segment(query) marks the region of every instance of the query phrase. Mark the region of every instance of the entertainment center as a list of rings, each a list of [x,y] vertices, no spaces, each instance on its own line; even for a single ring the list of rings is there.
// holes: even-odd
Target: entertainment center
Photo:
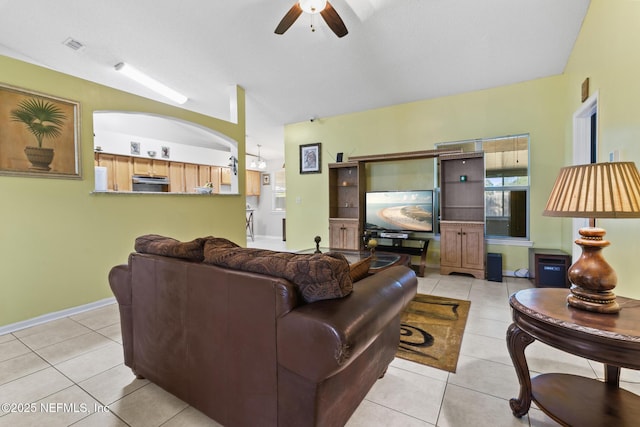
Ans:
[[[350,157],[348,162],[328,164],[329,184],[329,222],[330,248],[358,250],[368,246],[370,240],[375,239],[376,250],[402,253],[420,257],[419,276],[424,275],[429,238],[423,234],[434,231],[434,191],[430,189],[414,190],[366,191],[365,165],[370,162],[439,158],[441,196],[441,273],[462,272],[483,279],[485,275],[484,206],[484,158],[482,152],[464,153],[459,150],[426,150],[413,152]]]
[[[484,224],[485,209],[484,200],[484,180],[485,176],[483,152],[474,152],[446,155],[439,158],[439,164],[441,197],[440,210],[441,214],[440,223],[440,273],[446,275],[454,272],[470,274],[479,279],[484,279],[486,275]]]

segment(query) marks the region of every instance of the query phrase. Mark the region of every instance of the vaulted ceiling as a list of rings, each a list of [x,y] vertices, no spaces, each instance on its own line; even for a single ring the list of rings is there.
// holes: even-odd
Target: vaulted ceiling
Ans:
[[[343,38],[336,37],[319,15],[303,14],[283,36],[273,31],[295,0],[179,0],[106,0],[0,0],[0,54],[20,59],[78,77],[165,102],[161,98],[114,71],[115,64],[124,61],[190,97],[183,108],[228,120],[230,89],[238,83],[247,90],[247,148],[251,153],[261,143],[263,157],[273,157],[282,151],[284,124],[499,86],[563,73],[589,4],[589,0],[330,0],[350,32]],[[63,44],[70,37],[84,46],[76,51]]]

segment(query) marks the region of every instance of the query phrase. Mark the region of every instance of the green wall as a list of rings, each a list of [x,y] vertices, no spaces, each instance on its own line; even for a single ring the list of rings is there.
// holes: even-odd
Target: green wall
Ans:
[[[245,195],[202,196],[140,194],[136,195],[91,194],[94,186],[92,114],[94,110],[118,110],[141,111],[176,117],[211,128],[239,142],[239,188],[244,189],[245,129],[244,90],[238,89],[239,124],[230,123],[139,97],[9,58],[0,56],[0,83],[80,102],[80,131],[82,180],[0,176],[0,326],[22,321],[45,314],[89,303],[113,296],[108,286],[107,275],[112,266],[126,262],[128,254],[132,251],[135,237],[148,233],[162,234],[185,240],[208,235],[225,237],[245,245]]]
[[[564,154],[561,149],[565,139],[565,129],[562,114],[566,109],[562,101],[566,78],[558,76],[487,90],[393,106],[384,108],[290,125],[285,128],[286,164],[298,165],[298,148],[302,143],[323,142],[323,173],[315,175],[299,175],[297,169],[287,167],[287,245],[292,248],[308,247],[317,233],[328,242],[328,197],[326,164],[333,161],[331,155],[340,152],[353,156],[357,155],[391,153],[433,149],[436,143],[526,133],[530,134],[532,174],[531,193],[532,212],[531,231],[537,246],[556,246],[561,223],[541,216],[542,209],[555,178],[548,170],[558,170],[564,163]],[[528,251],[526,247],[489,246],[488,251],[502,253],[504,268],[510,270],[528,267]],[[368,183],[384,182],[387,188],[402,188],[407,180],[406,171],[400,164],[386,167],[385,173],[397,167],[399,176],[387,173],[383,181],[371,176]],[[424,183],[420,188],[433,188],[433,161],[424,161],[425,169],[421,177]],[[430,264],[439,264],[439,244],[435,241],[430,244],[428,258]],[[415,160],[407,164],[409,169],[415,169]]]
[[[598,123],[598,158],[600,162],[608,161],[610,151],[619,150],[621,161],[632,161],[640,166],[640,116],[637,105],[640,94],[640,56],[637,51],[640,44],[640,2],[619,0],[592,0],[580,34],[566,68],[568,107],[566,129],[570,136],[572,123],[571,116],[580,106],[580,87],[585,78],[590,78],[590,94],[598,93],[599,116]],[[598,220],[597,225],[607,231],[606,237],[612,244],[603,251],[603,255],[618,275],[618,285],[614,292],[621,295],[640,299],[640,285],[634,265],[640,252],[640,219],[617,219],[613,220]],[[562,246],[569,251],[573,245],[571,220],[565,220]],[[569,138],[564,149],[568,156],[573,151]]]
[[[292,248],[310,247],[316,233],[328,242],[328,198],[326,166],[336,152],[343,152],[347,156],[431,149],[435,143],[525,133],[530,133],[531,195],[530,237],[536,247],[560,248],[570,252],[574,249],[572,220],[543,217],[542,211],[560,167],[571,164],[573,153],[573,114],[581,105],[581,85],[586,76],[590,78],[591,93],[599,92],[599,160],[606,161],[611,150],[619,150],[623,161],[638,161],[640,157],[640,118],[636,105],[640,89],[640,58],[636,47],[640,45],[640,2],[617,0],[592,0],[590,7],[564,73],[558,76],[475,92],[399,105],[285,126],[286,163],[296,167],[287,169],[287,244]],[[602,220],[597,223],[606,229],[612,244],[603,253],[618,275],[617,294],[640,299],[640,286],[632,266],[640,249],[640,220]],[[301,176],[298,171],[298,145],[322,141],[323,147],[323,174]],[[516,246],[490,245],[487,251],[503,253],[503,269],[512,271],[528,266],[528,248]],[[437,264],[439,257],[438,244],[432,244],[429,250],[429,261]],[[402,184],[389,181],[390,186]]]

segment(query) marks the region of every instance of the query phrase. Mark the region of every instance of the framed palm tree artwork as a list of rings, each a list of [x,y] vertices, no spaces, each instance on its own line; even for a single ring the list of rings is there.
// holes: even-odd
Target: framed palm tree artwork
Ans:
[[[79,129],[79,103],[56,97],[0,84],[0,174],[44,177],[81,179]]]

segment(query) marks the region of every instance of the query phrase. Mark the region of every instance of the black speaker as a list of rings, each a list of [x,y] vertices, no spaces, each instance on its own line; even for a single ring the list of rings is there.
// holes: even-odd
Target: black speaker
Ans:
[[[502,254],[494,253],[487,253],[487,280],[492,281],[499,282],[503,282],[502,269]]]
[[[562,288],[567,287],[568,280],[567,277],[567,266],[564,260],[560,259],[539,257],[537,266],[536,277],[540,284],[540,286],[549,287],[558,287]]]
[[[343,152],[338,152],[336,158],[336,162],[338,162],[339,163],[343,161]]]

